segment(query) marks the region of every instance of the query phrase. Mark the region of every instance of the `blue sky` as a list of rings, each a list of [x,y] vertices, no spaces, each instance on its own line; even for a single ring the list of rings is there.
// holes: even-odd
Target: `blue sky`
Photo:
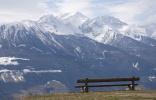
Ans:
[[[55,16],[59,15],[61,13],[71,13],[77,11],[82,12],[82,13],[90,18],[94,18],[98,16],[108,15],[113,16],[120,19],[122,21],[126,22],[130,24],[137,23],[141,24],[152,23],[152,22],[156,23],[156,0],[0,0],[0,23],[5,22],[10,22],[24,20],[29,20],[27,19],[33,20],[37,20],[42,16],[48,14],[52,14]]]

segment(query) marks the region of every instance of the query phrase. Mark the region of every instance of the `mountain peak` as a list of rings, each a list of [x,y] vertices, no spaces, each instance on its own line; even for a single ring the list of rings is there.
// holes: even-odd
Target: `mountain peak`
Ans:
[[[125,25],[127,25],[127,24],[119,20],[119,19],[112,16],[106,16],[108,15],[104,16],[101,16],[97,17],[94,19],[92,21],[97,24],[101,26],[105,25],[109,25],[117,28],[121,27]]]
[[[86,16],[81,13],[82,12],[77,11],[70,14],[73,15],[82,16]]]
[[[82,12],[77,11],[72,13],[67,13],[59,15],[57,18],[64,22],[65,24],[69,24],[69,23],[75,27],[77,27],[77,28],[82,25],[82,24],[88,20],[90,19],[81,13]]]
[[[45,15],[38,20],[38,23],[47,22],[45,23],[49,22],[48,23],[54,20],[56,20],[56,18],[51,14],[47,15]]]
[[[36,26],[36,21],[28,20],[24,20],[20,22],[23,22],[21,23],[28,27],[32,27]]]
[[[76,17],[81,18],[79,17],[84,18],[89,18],[87,17],[80,12],[78,11],[71,13],[63,13],[58,16],[59,19],[63,19],[64,21],[64,19],[73,18],[74,17],[75,18]]]

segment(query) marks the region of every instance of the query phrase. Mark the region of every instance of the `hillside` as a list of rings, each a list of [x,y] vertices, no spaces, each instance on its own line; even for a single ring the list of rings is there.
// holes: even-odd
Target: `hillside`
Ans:
[[[41,96],[27,97],[25,97],[19,100],[156,100],[156,91],[146,90],[145,91],[141,90],[142,91],[112,91],[98,92],[82,93],[71,93],[55,94],[49,94]]]

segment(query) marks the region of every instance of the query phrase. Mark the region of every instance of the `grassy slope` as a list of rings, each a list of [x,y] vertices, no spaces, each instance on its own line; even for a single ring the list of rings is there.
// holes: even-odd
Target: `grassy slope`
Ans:
[[[81,93],[70,93],[54,94],[49,94],[41,96],[27,97],[20,99],[23,100],[156,100],[156,90],[153,91],[149,90],[144,90],[146,91],[140,90],[142,91],[111,91],[97,92]]]

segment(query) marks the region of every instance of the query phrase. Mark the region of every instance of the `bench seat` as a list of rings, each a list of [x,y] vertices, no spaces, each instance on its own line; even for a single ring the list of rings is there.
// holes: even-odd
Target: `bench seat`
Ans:
[[[110,84],[108,85],[88,85],[88,87],[105,87],[118,86],[129,86],[133,84]],[[76,88],[81,88],[86,86],[83,85],[81,86],[73,86]],[[134,84],[136,86],[139,84]]]

